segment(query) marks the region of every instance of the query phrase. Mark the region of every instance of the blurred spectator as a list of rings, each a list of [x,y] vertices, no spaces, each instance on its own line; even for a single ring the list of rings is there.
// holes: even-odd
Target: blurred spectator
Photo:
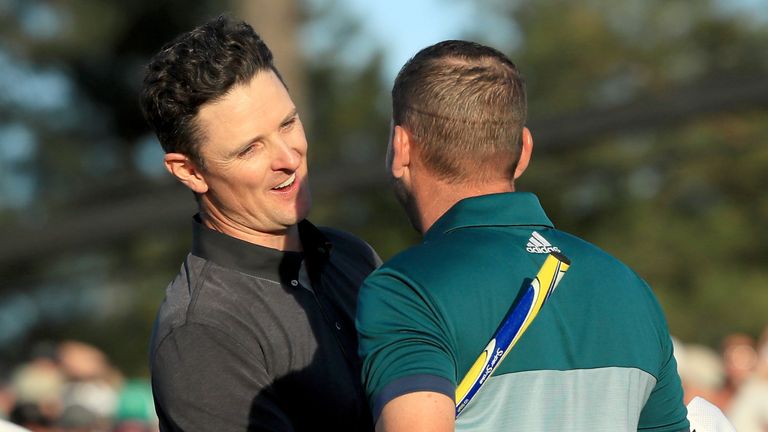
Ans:
[[[61,391],[61,398],[63,409],[58,425],[68,430],[75,431],[109,430],[117,402],[117,394],[122,378],[109,363],[105,355],[95,347],[76,341],[65,341],[58,345],[57,354],[60,368],[68,380]]]
[[[62,371],[71,379],[76,381],[101,380],[110,374],[111,367],[104,353],[92,346],[78,341],[70,341],[62,341],[57,348],[57,356],[59,365]]]
[[[766,326],[757,344],[751,335],[740,333],[730,334],[722,340],[720,355],[710,348],[694,344],[685,344],[673,338],[675,354],[684,390],[684,396],[686,404],[698,395],[719,407],[727,416],[738,432],[768,432],[768,328]]]
[[[124,382],[122,374],[111,365],[106,355],[96,347],[77,341],[66,341],[56,345],[45,345],[35,351],[30,361],[15,368],[6,386],[0,386],[0,418],[6,417],[12,422],[35,432],[152,432],[158,430],[149,384],[145,381],[133,380]]]
[[[57,365],[55,357],[55,351],[47,345],[43,344],[38,347],[33,354],[31,361],[16,368],[11,377],[11,381],[16,397],[16,405],[10,416],[11,421],[34,431],[46,430],[61,413],[62,409],[60,395],[65,381],[65,377]]]
[[[754,372],[741,383],[736,391],[727,413],[736,429],[740,432],[768,432],[768,326],[763,332],[757,346]]]
[[[719,406],[724,412],[728,411],[729,405],[738,388],[751,376],[755,369],[757,362],[757,353],[755,347],[755,342],[753,337],[743,333],[734,333],[725,337],[723,341],[721,350],[725,372],[725,382],[719,398]]]
[[[718,406],[718,398],[725,380],[724,368],[720,357],[715,350],[702,345],[692,344],[684,344],[678,340],[673,339],[675,355],[678,366],[678,372],[681,378],[684,392],[684,401],[687,405],[694,397],[699,396]]]

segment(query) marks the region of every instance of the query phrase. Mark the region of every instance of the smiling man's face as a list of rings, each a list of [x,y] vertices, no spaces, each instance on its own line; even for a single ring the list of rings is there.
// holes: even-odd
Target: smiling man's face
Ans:
[[[196,119],[203,135],[200,154],[205,164],[204,175],[207,191],[201,195],[201,203],[207,223],[214,228],[238,238],[258,236],[282,235],[307,216],[311,205],[311,197],[307,181],[307,144],[302,124],[286,88],[273,71],[261,71],[248,83],[235,86],[222,98],[202,106]]]

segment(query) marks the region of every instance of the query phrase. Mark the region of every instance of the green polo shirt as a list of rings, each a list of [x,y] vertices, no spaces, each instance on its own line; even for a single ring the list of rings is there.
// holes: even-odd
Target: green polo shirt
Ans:
[[[359,295],[357,321],[363,365],[362,376],[367,395],[376,417],[389,400],[412,391],[437,391],[453,398],[456,386],[492,336],[505,314],[540,268],[549,251],[558,250],[571,259],[571,267],[534,322],[457,421],[457,430],[598,431],[637,430],[670,431],[689,430],[682,390],[666,322],[658,302],[647,284],[626,266],[597,247],[553,227],[534,194],[515,192],[468,198],[457,203],[431,227],[420,244],[395,256],[366,279]]]

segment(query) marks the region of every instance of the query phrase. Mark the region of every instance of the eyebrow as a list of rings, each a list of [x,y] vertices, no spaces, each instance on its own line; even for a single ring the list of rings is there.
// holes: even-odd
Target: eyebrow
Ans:
[[[228,155],[231,157],[236,157],[245,150],[253,143],[262,139],[264,135],[257,135],[238,147]],[[280,122],[281,126],[290,120],[298,115],[298,110],[294,107]]]

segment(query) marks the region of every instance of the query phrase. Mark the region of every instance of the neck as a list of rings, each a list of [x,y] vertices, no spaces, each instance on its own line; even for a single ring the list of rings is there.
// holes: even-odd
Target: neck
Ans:
[[[457,184],[449,183],[431,176],[427,176],[417,183],[419,187],[414,190],[415,205],[418,213],[421,233],[425,234],[433,224],[458,202],[463,199],[478,196],[499,193],[511,192],[515,191],[513,182],[509,180],[488,181],[480,184],[468,183],[461,183]]]
[[[246,225],[225,216],[219,212],[201,208],[200,213],[203,223],[206,227],[246,242],[273,249],[284,251],[302,251],[302,246],[297,225],[293,225],[273,232],[262,232],[251,228]]]

